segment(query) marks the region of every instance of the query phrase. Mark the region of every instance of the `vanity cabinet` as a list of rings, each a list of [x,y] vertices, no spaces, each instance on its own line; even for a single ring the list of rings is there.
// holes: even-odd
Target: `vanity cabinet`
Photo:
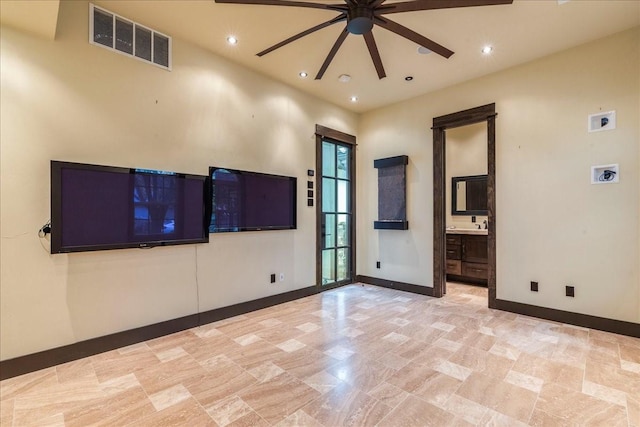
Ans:
[[[487,235],[457,234],[446,234],[446,267],[447,279],[456,281],[473,283],[486,285],[488,277],[488,258]]]

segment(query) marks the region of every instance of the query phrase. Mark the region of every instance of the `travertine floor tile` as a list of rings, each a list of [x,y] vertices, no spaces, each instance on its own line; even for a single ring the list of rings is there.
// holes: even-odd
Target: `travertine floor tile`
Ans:
[[[368,285],[348,286],[112,351],[0,382],[0,423],[1,427],[114,425],[133,426],[201,426],[266,427],[270,425],[316,427],[488,425],[515,427],[525,425],[558,426],[579,425],[640,427],[640,339],[611,334],[486,308],[486,288],[449,284],[446,298],[436,299]]]
[[[274,424],[279,422],[302,407],[306,404],[318,397],[320,393],[294,377],[288,373],[284,373],[268,381],[250,386],[243,390],[238,394],[240,398],[253,408],[258,414],[268,422]]]
[[[218,427],[218,424],[209,416],[201,405],[193,398],[189,398],[160,411],[145,416],[130,425],[135,426],[172,427],[179,426]]]
[[[249,405],[236,395],[233,395],[218,402],[208,407],[207,412],[219,426],[223,427],[228,425],[253,412],[252,408]]]
[[[508,383],[497,378],[474,372],[469,377],[460,387],[455,393],[467,399],[486,406],[496,411],[509,416],[522,422],[528,422],[538,395],[530,390]]]
[[[376,399],[344,383],[339,385],[327,393],[303,407],[303,411],[311,416],[325,426],[374,426],[380,422],[391,409]]]
[[[185,400],[191,398],[191,394],[189,392],[182,384],[178,384],[169,388],[148,396],[157,411],[161,411]]]
[[[381,421],[380,425],[389,427],[400,426],[404,427],[413,426],[431,426],[436,427],[452,425],[456,422],[456,416],[448,412],[422,400],[414,396],[409,396],[392,411]],[[455,425],[463,425],[460,422]],[[468,422],[467,425],[472,426]]]
[[[299,410],[289,416],[284,420],[277,424],[277,427],[325,427],[321,423],[310,416],[302,410]]]
[[[571,423],[577,425],[625,426],[628,424],[626,411],[624,407],[601,400],[556,384],[546,384],[542,389],[535,407],[536,411],[541,411],[565,423]],[[538,415],[533,417],[537,419],[545,417]]]

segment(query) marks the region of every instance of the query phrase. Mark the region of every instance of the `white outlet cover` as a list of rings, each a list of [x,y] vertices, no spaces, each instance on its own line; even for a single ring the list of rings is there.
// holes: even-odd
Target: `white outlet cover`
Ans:
[[[284,273],[280,273],[279,278],[280,281],[284,281]]]

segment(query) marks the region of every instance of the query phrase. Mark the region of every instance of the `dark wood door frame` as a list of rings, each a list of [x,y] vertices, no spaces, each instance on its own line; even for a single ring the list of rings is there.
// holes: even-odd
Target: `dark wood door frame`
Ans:
[[[496,307],[496,242],[495,175],[495,119],[497,115],[495,111],[495,103],[493,103],[434,118],[433,123],[433,170],[434,174],[433,195],[434,216],[433,227],[433,280],[434,296],[442,297],[446,291],[446,234],[446,211],[447,207],[445,190],[446,186],[446,157],[445,153],[446,135],[446,130],[467,125],[483,122],[487,121],[488,165],[487,196],[488,218],[488,292],[489,298],[488,305],[491,309]]]
[[[335,287],[343,286],[346,283],[340,283],[323,287],[321,273],[322,268],[320,255],[322,251],[322,231],[319,223],[322,215],[322,171],[321,167],[322,145],[323,140],[334,142],[351,146],[350,173],[352,178],[350,187],[351,213],[351,232],[350,236],[351,242],[350,266],[351,270],[351,283],[355,282],[356,274],[356,184],[356,163],[355,159],[356,151],[356,137],[333,129],[316,124],[316,168],[315,175],[316,179],[315,192],[316,222],[316,286],[325,290]]]

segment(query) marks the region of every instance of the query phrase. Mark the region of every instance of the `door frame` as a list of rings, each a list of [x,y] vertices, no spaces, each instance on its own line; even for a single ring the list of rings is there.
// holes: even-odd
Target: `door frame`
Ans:
[[[487,168],[488,172],[487,189],[488,229],[488,308],[496,308],[496,209],[495,186],[495,119],[497,115],[495,111],[495,103],[489,104],[433,118],[433,209],[433,293],[435,297],[442,297],[446,291],[446,210],[448,205],[446,201],[446,159],[445,154],[446,130],[476,123],[487,122],[487,139],[488,149]]]
[[[321,125],[316,124],[315,134],[316,148],[315,187],[316,227],[316,286],[324,290],[342,286],[355,282],[356,272],[356,175],[356,137]],[[322,155],[322,143],[324,139],[336,143],[351,146],[350,166],[350,193],[351,213],[350,240],[351,244],[350,263],[350,281],[347,283],[337,283],[330,285],[322,285],[322,232],[321,228],[322,206],[322,165],[321,161]]]

